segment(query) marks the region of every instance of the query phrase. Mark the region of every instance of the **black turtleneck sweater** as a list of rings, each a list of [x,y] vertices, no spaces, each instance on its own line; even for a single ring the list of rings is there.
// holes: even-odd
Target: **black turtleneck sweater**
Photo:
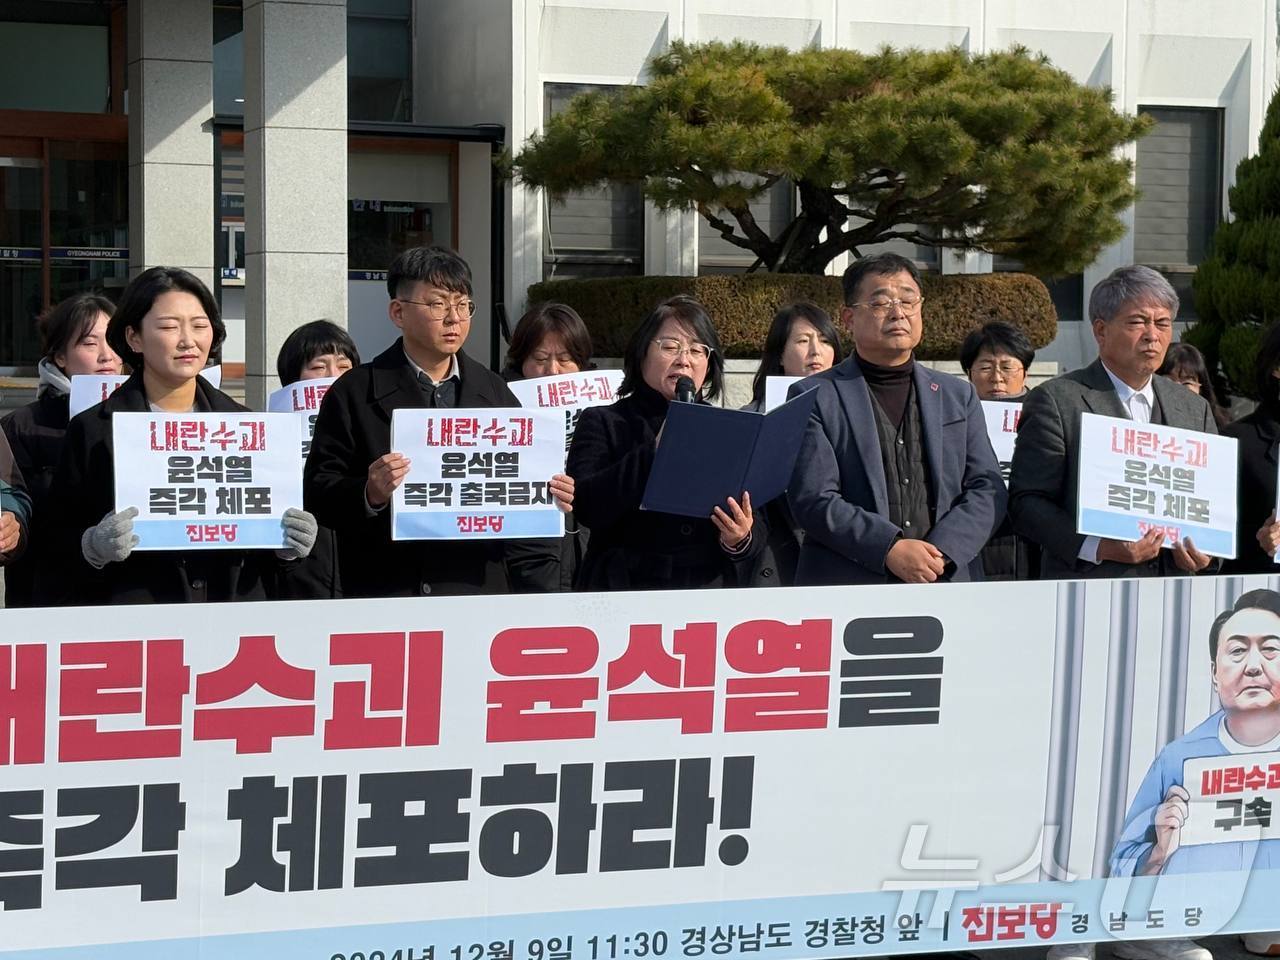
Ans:
[[[895,427],[900,426],[905,414],[911,387],[915,361],[913,356],[904,363],[896,366],[884,366],[873,363],[855,354],[857,360],[871,393]]]

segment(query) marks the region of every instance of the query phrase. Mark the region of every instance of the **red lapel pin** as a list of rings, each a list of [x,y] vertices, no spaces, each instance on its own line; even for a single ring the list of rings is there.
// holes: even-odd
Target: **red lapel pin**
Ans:
[[[937,392],[939,389],[939,385],[935,382],[930,384],[932,391]]]

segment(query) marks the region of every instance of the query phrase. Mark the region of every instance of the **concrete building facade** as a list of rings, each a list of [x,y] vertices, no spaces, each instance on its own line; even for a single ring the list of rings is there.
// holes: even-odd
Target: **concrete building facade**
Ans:
[[[644,83],[646,60],[676,40],[735,39],[802,47],[959,46],[974,53],[1021,45],[1043,53],[1082,82],[1112,88],[1118,108],[1153,115],[1156,130],[1131,150],[1143,198],[1127,217],[1130,231],[1079,275],[1051,285],[1063,324],[1042,358],[1073,368],[1093,354],[1083,306],[1093,285],[1115,266],[1138,261],[1158,267],[1184,291],[1220,219],[1237,162],[1253,151],[1276,76],[1276,4],[1271,0],[1077,0],[909,0],[893,5],[837,0],[424,0],[0,0],[0,375],[30,373],[38,356],[35,315],[67,294],[93,287],[117,295],[130,275],[158,262],[188,267],[216,289],[229,329],[223,360],[256,402],[275,386],[274,352],[294,325],[323,316],[349,326],[362,352],[371,356],[391,341],[383,272],[396,249],[435,241],[457,247],[474,267],[479,311],[467,349],[489,363],[500,359],[505,318],[520,316],[529,284],[548,277],[740,271],[751,263],[689,214],[663,214],[644,202],[635,188],[610,187],[552,206],[537,192],[495,178],[494,153],[519,146],[579,90]],[[913,246],[904,249],[930,271],[977,272],[1017,267],[981,254],[955,256]],[[794,199],[784,187],[762,201],[756,217],[765,224],[788,217]]]

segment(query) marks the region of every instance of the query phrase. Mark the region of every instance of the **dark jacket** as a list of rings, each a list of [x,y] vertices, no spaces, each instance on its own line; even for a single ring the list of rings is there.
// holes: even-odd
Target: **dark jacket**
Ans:
[[[803,379],[791,387],[791,395],[811,388],[819,391],[787,494],[791,509],[805,533],[795,580],[800,585],[883,583],[895,580],[884,565],[889,550],[905,532],[890,520],[884,465],[870,391],[855,355],[828,371]],[[987,434],[984,414],[972,385],[951,375],[935,373],[917,362],[913,374],[931,488],[933,525],[924,539],[936,546],[950,561],[945,579],[956,581],[983,580],[980,551],[1004,517],[1007,493]]]
[[[754,567],[767,542],[768,532],[762,510],[756,510],[750,548],[732,558],[719,545],[719,532],[711,521],[639,509],[656,451],[655,438],[666,416],[668,401],[643,383],[636,392],[610,405],[582,410],[569,453],[566,472],[575,479],[575,514],[579,522],[589,528],[591,534],[576,586],[584,590],[661,589],[748,585]]]
[[[985,577],[989,581],[1010,581],[1038,579],[1040,564],[1039,547],[1014,533],[1011,519],[1008,515],[980,553]],[[1021,405],[1024,401],[1028,391],[1024,390],[1019,396],[983,402],[1004,402]]]
[[[1162,549],[1155,559],[1141,566],[1108,561],[1095,564],[1078,558],[1086,536],[1077,532],[1077,487],[1081,414],[1085,412],[1122,419],[1128,416],[1100,359],[1083,368],[1057,377],[1033,389],[1025,400],[1019,424],[1010,483],[1010,512],[1016,532],[1041,546],[1041,579],[1104,578],[1185,575],[1173,562],[1171,551]],[[1209,406],[1203,398],[1161,376],[1152,376],[1152,389],[1157,404],[1152,417],[1165,425],[1211,433],[1218,432]],[[1205,572],[1214,573],[1218,564],[1212,564]]]
[[[55,471],[60,458],[69,418],[69,395],[48,388],[33,402],[10,413],[0,423],[32,503],[32,515],[30,519],[30,547],[24,557],[7,565],[5,575],[5,605],[11,607],[29,607],[35,603],[35,579],[39,555],[46,539],[41,527],[48,514],[49,495]]]
[[[1223,572],[1229,574],[1263,573],[1276,574],[1280,569],[1257,542],[1256,534],[1276,508],[1277,492],[1277,448],[1280,443],[1280,424],[1271,414],[1261,408],[1223,428],[1222,434],[1238,440],[1238,455],[1237,558],[1223,562]]]
[[[141,374],[137,372],[108,399],[76,416],[70,423],[50,494],[49,535],[49,550],[40,550],[40,568],[37,579],[37,601],[44,605],[209,602],[267,599],[275,595],[275,578],[281,562],[271,550],[236,551],[232,550],[134,551],[127,560],[95,570],[82,556],[81,535],[115,510],[112,416],[117,412],[149,412]],[[248,409],[197,377],[195,404],[196,412],[241,413]]]
[[[322,525],[333,528],[338,540],[339,577],[344,597],[373,597],[505,593],[514,588],[555,590],[559,574],[559,558],[537,543],[516,540],[392,541],[389,506],[370,515],[364,495],[369,465],[390,451],[391,414],[397,408],[423,408],[429,405],[404,352],[402,339],[398,341],[373,360],[344,374],[326,393],[319,410],[313,441],[304,472],[304,503]],[[503,380],[462,352],[458,353],[460,383],[457,408],[512,408],[520,405]]]

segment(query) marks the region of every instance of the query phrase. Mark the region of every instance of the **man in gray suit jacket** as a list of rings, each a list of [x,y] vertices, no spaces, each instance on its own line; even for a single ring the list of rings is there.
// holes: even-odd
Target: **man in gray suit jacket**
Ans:
[[[1170,549],[1163,549],[1161,531],[1155,530],[1134,543],[1078,534],[1076,521],[1080,423],[1082,412],[1216,433],[1215,421],[1206,400],[1182,386],[1155,374],[1168,348],[1179,303],[1176,292],[1163,276],[1144,265],[1119,268],[1095,287],[1088,304],[1100,357],[1087,367],[1055,378],[1032,391],[1024,402],[1012,466],[1009,509],[1016,533],[1042,546],[1041,579],[1180,575],[1205,570],[1211,563],[1189,538]]]
[[[812,389],[819,393],[805,432],[788,496],[796,521],[805,530],[795,580],[800,585],[982,580],[979,552],[1005,516],[1006,489],[988,437],[982,409],[971,384],[953,376],[935,373],[916,363],[912,354],[922,335],[920,278],[914,263],[893,253],[861,258],[844,273],[842,320],[852,332],[856,353],[834,368],[793,385],[791,393]]]

